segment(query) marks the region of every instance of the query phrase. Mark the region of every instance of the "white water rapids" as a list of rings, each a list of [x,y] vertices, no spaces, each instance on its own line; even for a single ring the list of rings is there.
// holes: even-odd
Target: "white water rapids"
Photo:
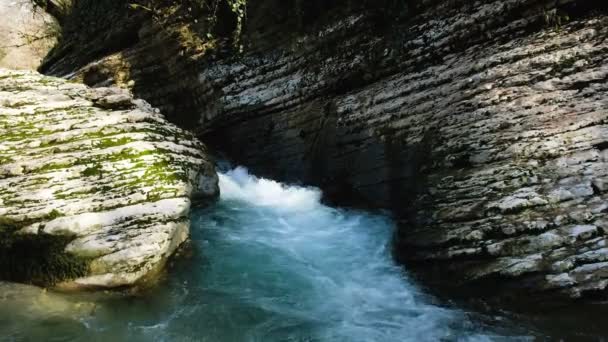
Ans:
[[[0,318],[10,313],[11,317],[0,319],[0,328],[10,340],[104,341],[376,341],[485,341],[522,339],[505,327],[490,327],[476,323],[475,318],[461,310],[440,305],[429,296],[424,294],[393,260],[390,254],[390,245],[394,224],[389,216],[360,211],[331,208],[320,203],[321,193],[318,189],[284,185],[274,181],[253,177],[242,167],[220,174],[221,200],[208,208],[195,210],[192,219],[192,252],[189,257],[178,259],[164,283],[144,296],[120,296],[96,300],[92,309],[80,310],[62,308],[61,312],[50,309],[43,313],[6,306],[0,310]]]

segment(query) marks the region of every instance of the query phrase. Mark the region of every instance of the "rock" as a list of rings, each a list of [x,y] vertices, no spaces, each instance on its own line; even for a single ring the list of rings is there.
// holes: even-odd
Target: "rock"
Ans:
[[[105,42],[93,36],[84,51],[69,51],[80,36],[64,34],[65,41],[42,68],[49,73],[96,81],[91,84],[102,85],[124,72],[134,81],[133,92],[160,108],[172,121],[196,130],[200,137],[259,175],[321,186],[337,203],[389,208],[401,221],[396,248],[399,259],[414,269],[438,268],[438,283],[471,284],[500,277],[503,287],[492,286],[496,294],[512,294],[510,286],[572,297],[595,297],[607,278],[602,253],[594,253],[605,247],[606,194],[605,180],[608,176],[608,61],[608,17],[605,6],[584,0],[556,1],[541,0],[421,1],[412,3],[408,17],[394,21],[371,10],[352,10],[318,5],[327,13],[301,31],[294,32],[289,20],[290,11],[277,0],[264,0],[250,6],[243,41],[246,48],[236,59],[229,53],[191,53],[162,27],[142,17],[120,16],[124,27],[140,26],[139,36],[120,51],[100,58]],[[268,21],[268,8],[273,8],[285,21]],[[546,14],[569,16],[567,21]]]
[[[40,10],[34,11],[31,0],[0,1],[0,18],[4,18],[0,23],[0,67],[16,69],[34,69],[38,67],[45,56],[56,42],[59,32],[58,28],[51,16]]]
[[[101,108],[115,110],[132,108],[135,105],[131,96],[128,91],[124,89],[114,88],[96,88],[94,92],[90,93],[89,96],[95,105]]]
[[[56,284],[64,288],[83,287],[113,287],[133,285],[158,271],[181,243],[187,239],[189,230],[189,214],[192,198],[214,199],[219,191],[214,167],[202,144],[190,134],[170,124],[146,102],[132,99],[126,91],[112,88],[90,89],[83,85],[34,73],[0,69],[0,277],[7,280],[39,283],[43,285]]]

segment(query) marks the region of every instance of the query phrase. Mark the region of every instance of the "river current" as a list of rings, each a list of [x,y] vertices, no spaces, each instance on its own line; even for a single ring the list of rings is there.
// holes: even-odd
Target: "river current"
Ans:
[[[137,295],[66,295],[32,292],[29,303],[16,292],[4,291],[0,313],[0,331],[5,339],[19,341],[336,341],[498,341],[531,340],[498,317],[490,324],[482,324],[476,316],[456,307],[444,305],[425,293],[391,257],[390,244],[395,226],[390,216],[380,213],[330,208],[321,203],[321,193],[318,189],[284,185],[277,182],[252,176],[242,167],[220,174],[221,198],[215,205],[193,211],[190,247],[173,264],[166,279],[153,289]]]

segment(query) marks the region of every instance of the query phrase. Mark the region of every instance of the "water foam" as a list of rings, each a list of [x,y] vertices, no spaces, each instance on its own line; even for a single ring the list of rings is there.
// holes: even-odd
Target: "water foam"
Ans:
[[[240,200],[253,205],[273,207],[276,209],[302,211],[307,210],[311,210],[320,205],[321,193],[318,189],[292,186],[287,186],[278,182],[250,175],[247,169],[243,167],[237,167],[235,169],[219,174],[220,187],[221,191],[221,198],[225,200]]]
[[[327,341],[412,341],[449,339],[486,340],[488,336],[468,331],[470,323],[462,312],[431,304],[432,299],[424,295],[392,260],[390,253],[390,240],[395,227],[393,221],[387,216],[352,210],[341,210],[328,207],[320,203],[321,193],[318,189],[287,185],[250,175],[245,168],[240,167],[220,175],[221,209],[215,212],[216,216],[200,216],[197,225],[217,227],[219,240],[213,243],[217,246],[228,245],[228,251],[215,250],[208,255],[235,266],[235,274],[245,272],[246,276],[237,276],[230,281],[239,285],[228,290],[232,296],[243,298],[250,304],[270,313],[270,318],[253,326],[246,338],[265,340],[294,338]]]

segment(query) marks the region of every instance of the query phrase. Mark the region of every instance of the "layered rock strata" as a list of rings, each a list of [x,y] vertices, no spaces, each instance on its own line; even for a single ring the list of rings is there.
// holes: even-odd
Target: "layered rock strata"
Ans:
[[[168,123],[158,111],[142,100],[134,100],[127,91],[116,88],[90,89],[84,85],[29,72],[0,70],[0,275],[3,279],[69,287],[114,287],[132,285],[159,270],[167,259],[189,235],[189,211],[193,200],[213,199],[219,191],[214,167],[202,144],[190,134]]]
[[[91,84],[105,84],[125,77],[135,92],[167,112],[171,120],[181,123],[259,174],[292,181],[296,180],[321,186],[336,202],[389,208],[402,220],[396,249],[401,261],[436,269],[442,280],[453,278],[461,285],[487,280],[496,285],[575,298],[605,296],[608,283],[607,211],[606,196],[608,149],[608,62],[608,18],[605,5],[583,0],[488,0],[480,1],[420,1],[403,20],[389,21],[362,10],[330,16],[301,31],[290,31],[280,15],[265,16],[280,5],[251,5],[243,55],[206,57],[186,49],[178,37],[164,33],[163,28],[138,18],[139,37],[117,52],[85,62],[66,50],[46,63],[44,71],[89,80]],[[497,294],[499,286],[490,287]]]

